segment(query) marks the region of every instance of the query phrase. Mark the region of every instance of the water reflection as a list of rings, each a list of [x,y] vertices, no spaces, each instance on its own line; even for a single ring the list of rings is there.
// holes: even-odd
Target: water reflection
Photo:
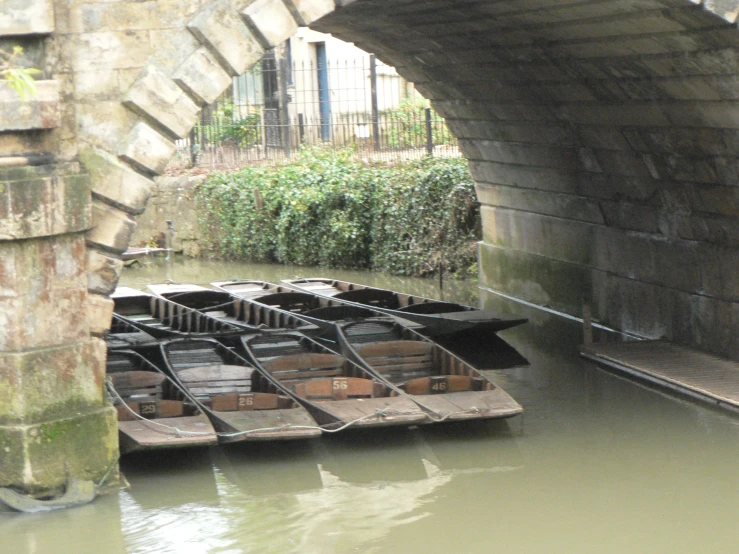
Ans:
[[[0,551],[16,554],[46,554],[52,552],[73,552],[77,554],[98,554],[102,552],[113,554],[127,553],[124,534],[121,524],[123,515],[118,496],[113,494],[100,498],[91,504],[60,511],[35,514],[24,514],[0,512]]]
[[[133,488],[67,512],[34,516],[0,514],[3,552],[245,553],[473,553],[587,553],[732,551],[739,538],[735,522],[739,501],[739,419],[603,371],[576,355],[582,332],[578,324],[529,309],[493,295],[482,294],[480,303],[490,309],[528,316],[531,323],[499,334],[522,358],[508,356],[499,341],[485,339],[485,346],[496,345],[486,373],[524,406],[524,415],[506,422],[455,424],[383,433],[355,433],[292,445],[249,445],[201,451],[193,460],[188,455],[139,464],[124,464]],[[251,277],[269,280],[282,277],[327,275],[327,271],[178,261],[173,271],[175,280],[203,283],[225,277]],[[369,273],[330,271],[332,276],[439,298],[435,282],[387,278]],[[152,266],[123,273],[125,285],[138,286],[165,278]],[[447,283],[446,299],[476,303],[477,291],[472,284]]]
[[[386,432],[371,430],[299,443],[233,445],[205,450],[184,460],[171,455],[150,463],[141,458],[124,462],[124,471],[132,487],[120,494],[121,522],[127,552],[149,552],[155,544],[157,552],[347,552],[366,547],[392,533],[395,527],[414,524],[433,513],[424,507],[434,504],[460,476],[517,471],[524,465],[516,443],[515,434],[505,422],[479,422],[473,425],[449,424],[431,428],[397,429]]]

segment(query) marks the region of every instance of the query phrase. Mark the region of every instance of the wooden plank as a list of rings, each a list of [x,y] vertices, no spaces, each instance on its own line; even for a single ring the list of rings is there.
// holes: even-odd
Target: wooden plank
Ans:
[[[177,371],[177,375],[180,380],[184,382],[199,381],[228,380],[250,379],[254,369],[250,367],[223,364],[218,365],[202,366],[185,369]]]
[[[330,378],[314,379],[297,383],[291,386],[296,395],[309,400],[342,400],[362,398],[370,398],[374,392],[374,382],[369,379],[346,377],[341,377],[337,378]]]
[[[409,341],[400,340],[398,341],[388,341],[377,343],[373,343],[357,346],[356,349],[357,353],[366,358],[385,357],[400,357],[416,355],[421,355],[431,353],[433,349],[433,343],[422,341]]]
[[[108,374],[115,388],[143,388],[160,386],[165,379],[163,374],[150,371],[127,371]]]
[[[216,395],[211,397],[211,409],[215,411],[239,411],[270,410],[277,409],[281,407],[280,397],[276,394],[266,393],[248,393],[246,394],[234,394]]]
[[[272,373],[289,370],[301,370],[320,369],[335,368],[343,366],[344,358],[334,354],[310,353],[297,354],[281,356],[263,363],[264,368]]]
[[[739,410],[739,363],[665,341],[636,341],[624,343],[587,345],[581,348],[581,355],[603,366],[636,376],[704,401],[734,410]]]
[[[138,401],[128,402],[125,406],[120,404],[116,406],[119,421],[130,421],[138,419],[131,412],[131,410],[142,417],[149,419],[179,417],[184,415],[184,406],[182,402],[178,401],[152,399],[148,401],[144,400]]]
[[[287,371],[270,373],[281,382],[313,379],[323,377],[336,377],[343,374],[343,370],[340,368],[336,369],[314,370],[305,370]]]

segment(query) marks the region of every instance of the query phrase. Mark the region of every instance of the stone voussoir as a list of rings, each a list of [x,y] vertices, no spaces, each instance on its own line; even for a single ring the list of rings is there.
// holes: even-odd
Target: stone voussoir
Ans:
[[[200,112],[199,108],[174,81],[154,66],[150,65],[143,70],[139,78],[123,96],[123,103],[135,111],[150,117],[159,124],[178,138],[184,138],[196,123]]]
[[[114,291],[123,268],[123,261],[93,248],[89,248],[87,254],[87,264],[88,288],[89,292],[94,293],[89,298],[103,298],[99,295],[109,295]],[[102,313],[102,306],[94,306],[90,309],[95,312],[95,318],[91,320],[91,332],[98,332],[102,325],[106,324],[105,319],[106,315]],[[106,325],[110,325],[109,318]],[[101,319],[97,318],[101,315]]]
[[[144,210],[154,185],[154,181],[139,174],[113,156],[102,150],[90,147],[81,151],[79,157],[91,179],[93,196],[132,215],[141,214]]]
[[[332,12],[336,9],[336,4],[334,0],[285,0],[285,3],[299,24],[303,26],[309,25],[324,16]]]
[[[208,5],[195,15],[187,24],[188,29],[208,48],[224,67],[234,76],[239,76],[263,57],[263,48],[249,30],[239,14],[226,0],[219,0]]]
[[[88,295],[88,321],[90,328],[90,334],[96,337],[100,337],[111,328],[112,315],[114,307],[114,301],[98,293]],[[118,265],[115,264],[116,260],[113,260],[113,267],[122,267],[122,263]],[[106,257],[96,253],[101,257]]]
[[[130,162],[148,172],[155,174],[162,174],[169,160],[175,154],[176,146],[173,142],[143,122],[138,122],[119,146],[118,154],[121,158]]]
[[[136,224],[129,214],[97,200],[92,201],[92,227],[87,234],[88,242],[117,253],[123,253],[127,249]]]
[[[232,80],[230,75],[223,69],[219,63],[205,47],[201,47],[186,59],[176,71],[173,77],[174,81],[184,90],[188,92],[193,98],[202,105],[213,103],[231,84]]]
[[[272,48],[282,43],[294,34],[298,28],[298,24],[293,17],[291,12],[282,0],[257,0],[243,10],[242,14],[245,18],[249,27],[265,48]]]

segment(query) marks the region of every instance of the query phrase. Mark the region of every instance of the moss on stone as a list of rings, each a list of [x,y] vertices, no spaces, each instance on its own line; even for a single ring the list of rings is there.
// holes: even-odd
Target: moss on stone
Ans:
[[[581,314],[582,298],[584,294],[590,294],[592,290],[592,271],[586,267],[540,256],[499,248],[493,245],[481,244],[479,249],[480,277],[480,285],[534,303],[572,314]]]
[[[70,418],[47,421],[37,425],[0,427],[0,447],[11,456],[0,456],[0,486],[17,486],[30,493],[53,489],[65,483],[71,477],[99,482],[112,467],[113,479],[118,477],[114,467],[119,457],[116,410],[110,406]]]

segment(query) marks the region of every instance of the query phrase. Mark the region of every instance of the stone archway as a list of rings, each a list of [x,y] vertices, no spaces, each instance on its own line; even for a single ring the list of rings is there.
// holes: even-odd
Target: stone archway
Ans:
[[[467,0],[453,3],[442,1],[217,0],[190,4],[167,13],[165,30],[150,30],[150,51],[147,57],[137,41],[86,39],[117,59],[134,58],[139,69],[125,69],[125,79],[118,78],[120,101],[99,113],[95,94],[88,112],[85,98],[79,98],[81,141],[88,143],[79,156],[93,178],[93,230],[88,234],[90,290],[103,296],[112,290],[122,265],[116,256],[127,246],[136,216],[144,207],[153,176],[161,171],[174,150],[173,138],[184,137],[197,119],[198,109],[230,85],[230,77],[256,62],[262,52],[291,36],[298,26],[310,24],[378,54],[421,90],[448,121],[470,163],[483,207],[485,237],[481,246],[481,284],[533,302],[578,315],[583,295],[593,299],[595,316],[611,327],[652,337],[664,337],[735,358],[739,357],[739,340],[721,329],[734,328],[738,283],[731,269],[736,258],[737,160],[731,146],[738,142],[736,19],[737,2],[661,0],[495,2]],[[100,118],[109,116],[120,125],[111,133],[99,133]]]
[[[0,397],[12,408],[0,410],[0,441],[12,441],[14,456],[0,458],[0,483],[42,488],[62,483],[68,473],[100,477],[115,458],[115,417],[104,405],[101,388],[104,347],[99,337],[109,325],[112,304],[106,297],[116,285],[136,218],[145,208],[153,182],[174,152],[174,142],[195,124],[200,107],[215,98],[266,49],[288,38],[299,25],[312,25],[375,52],[420,89],[448,121],[472,167],[484,213],[484,239],[481,248],[481,284],[577,315],[582,295],[592,296],[597,317],[612,327],[677,341],[739,359],[739,277],[737,273],[739,202],[739,36],[734,25],[737,1],[649,0],[163,0],[104,2],[77,0],[5,0],[40,17],[41,28],[24,19],[20,28],[46,36],[46,63],[59,89],[59,125],[38,149],[52,143],[57,165],[42,186],[52,205],[39,219],[67,225],[41,225],[32,233],[11,231],[2,246],[15,262],[0,265],[9,328],[31,327],[17,336],[0,335],[5,368],[0,377]],[[78,324],[51,330],[41,316],[30,322],[17,298],[40,298],[35,315],[63,299],[80,314]],[[73,180],[79,162],[90,180],[93,199],[73,203],[87,184]],[[94,447],[81,455],[72,437],[96,436]],[[2,177],[13,194],[23,195],[16,173]],[[18,260],[40,260],[37,269],[23,266]],[[72,470],[50,460],[68,457]],[[60,208],[75,207],[78,218]]]

